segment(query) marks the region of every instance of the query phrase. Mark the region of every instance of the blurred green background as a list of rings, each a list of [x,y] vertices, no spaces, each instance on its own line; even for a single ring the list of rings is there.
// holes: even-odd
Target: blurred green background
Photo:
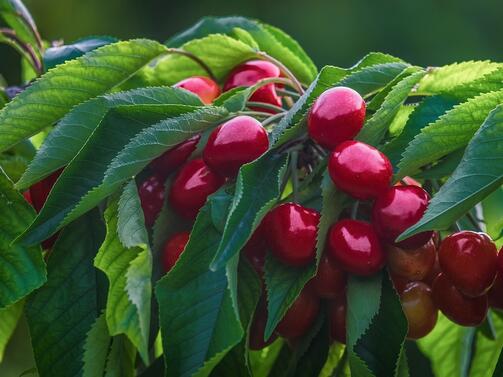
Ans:
[[[475,2],[470,0],[377,1],[373,0],[295,0],[287,2],[266,0],[214,0],[210,1],[198,0],[168,1],[152,0],[25,0],[35,19],[43,36],[47,39],[63,38],[67,42],[92,34],[108,34],[124,39],[136,37],[145,37],[163,40],[192,24],[204,15],[242,15],[257,18],[282,28],[300,42],[313,59],[317,65],[331,64],[348,67],[369,51],[384,51],[401,57],[409,62],[421,65],[439,65],[461,60],[488,59],[503,61],[503,51],[501,40],[503,33],[503,23],[501,19],[503,4],[502,0],[492,0]],[[19,73],[16,57],[8,48],[0,47],[0,69],[13,85],[16,81]]]

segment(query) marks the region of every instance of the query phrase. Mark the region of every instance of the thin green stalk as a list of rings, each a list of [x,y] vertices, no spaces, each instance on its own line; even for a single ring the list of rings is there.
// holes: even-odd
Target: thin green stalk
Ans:
[[[298,162],[298,152],[299,151],[295,150],[291,152],[291,162],[290,166],[291,170],[291,175],[293,191],[293,196],[294,202],[298,202],[299,185],[299,181],[297,168]]]
[[[267,109],[277,112],[284,112],[284,109],[281,107],[271,104],[261,102],[249,101],[247,103],[248,108],[249,107],[256,107],[260,108]]]

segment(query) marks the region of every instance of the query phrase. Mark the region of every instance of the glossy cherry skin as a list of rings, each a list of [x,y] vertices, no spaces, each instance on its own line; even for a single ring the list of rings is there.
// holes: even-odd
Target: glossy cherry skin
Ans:
[[[495,280],[491,288],[488,293],[489,304],[491,308],[503,310],[503,276],[501,272],[498,272],[496,276]]]
[[[438,255],[441,269],[447,278],[464,294],[471,297],[476,297],[485,294],[489,290],[493,283],[497,272],[497,250],[495,245],[490,238],[486,234],[469,231],[462,231],[450,235],[443,240],[440,246]]]
[[[244,164],[253,161],[267,151],[269,144],[267,132],[262,126],[260,122],[249,116],[238,116],[217,127],[210,135],[203,152],[203,158],[205,162],[212,170],[225,177],[232,177],[236,175],[240,167]]]
[[[297,299],[294,302],[278,325],[276,331],[283,337],[290,339],[298,338],[306,333],[314,322],[318,314],[320,307],[320,301],[307,286],[301,292]]]
[[[167,240],[164,246],[162,256],[162,261],[163,271],[166,273],[170,271],[174,266],[187,245],[189,239],[190,233],[186,231],[177,233]]]
[[[393,245],[387,245],[385,248],[388,268],[394,273],[411,281],[417,281],[425,279],[434,267],[436,259],[436,248],[432,238],[426,244],[416,249],[406,250]]]
[[[385,260],[385,256],[378,237],[371,224],[362,221],[346,219],[333,224],[330,229],[328,237],[328,250],[329,256],[335,259],[343,269],[353,274],[365,276],[372,275],[378,271],[384,266]]]
[[[200,135],[198,134],[175,146],[151,162],[150,166],[155,173],[163,178],[167,178],[168,175],[183,165],[196,149],[198,143],[200,139]]]
[[[145,224],[150,227],[154,225],[155,221],[161,210],[164,202],[165,194],[165,190],[164,181],[162,177],[156,175],[152,175],[141,184],[138,191],[143,211],[144,212]]]
[[[355,198],[363,200],[371,199],[386,191],[390,185],[392,177],[393,171],[391,164],[387,157],[377,149],[364,143],[350,140],[343,142],[336,147],[329,157],[328,169],[331,179],[338,188]]]
[[[274,342],[278,337],[278,335],[275,331],[266,342],[264,339],[264,334],[268,316],[267,302],[264,296],[262,296],[257,305],[250,327],[248,340],[249,344],[249,348],[252,350],[260,350],[266,347]]]
[[[498,270],[498,271],[503,274],[503,247],[499,250],[497,262]]]
[[[331,339],[340,343],[346,344],[346,320],[347,306],[346,295],[344,294],[336,298],[336,299],[329,302],[328,317],[330,333]]]
[[[432,331],[437,321],[438,315],[438,310],[433,301],[431,288],[423,282],[412,282],[407,284],[400,294],[400,299],[404,313],[407,318],[408,324],[408,332],[407,337],[410,339],[418,339],[424,337]]]
[[[323,299],[334,299],[345,291],[347,279],[345,271],[338,265],[336,261],[331,258],[325,253],[321,258],[317,272],[310,282],[313,290],[317,296]]]
[[[423,215],[427,208],[429,200],[429,196],[427,192],[421,188],[416,186],[393,186],[384,193],[376,198],[372,211],[372,222],[381,238],[387,242],[396,246],[407,249],[416,249],[427,243],[431,238],[433,232],[429,231],[420,233],[400,242],[396,243],[395,239],[408,228],[418,222]]]
[[[362,127],[365,119],[366,109],[366,104],[362,97],[355,90],[345,87],[336,87],[327,90],[318,97],[312,106],[309,112],[307,121],[309,136],[315,141],[322,146],[328,149],[333,149],[339,144],[344,141],[353,139],[358,133]]]
[[[275,65],[269,62],[261,60],[252,60],[239,65],[230,73],[224,85],[224,92],[237,87],[243,86],[247,87],[252,86],[262,79],[280,77],[281,73],[280,69]],[[254,92],[250,98],[250,101],[266,103],[278,106],[282,105],[281,99],[276,92],[276,85],[272,83],[261,87]],[[261,107],[260,111],[273,112],[262,108]]]
[[[318,212],[295,203],[284,203],[273,209],[265,218],[267,242],[274,256],[284,263],[291,266],[302,266],[307,264],[314,260],[316,252],[316,245],[317,229],[319,222],[320,216]]]
[[[217,83],[211,79],[207,77],[201,76],[195,76],[183,80],[173,85],[175,87],[182,88],[195,94],[199,97],[204,104],[210,104],[222,93]]]
[[[225,179],[209,169],[202,159],[195,159],[184,165],[175,178],[170,189],[169,201],[174,210],[181,216],[190,220],[195,219],[199,210],[204,206],[208,196],[217,191],[224,183]]]
[[[452,321],[462,326],[478,326],[485,320],[488,309],[488,297],[485,295],[473,298],[463,295],[447,278],[442,272],[437,277],[434,282],[432,288],[433,299],[437,307],[441,310],[444,315]]]

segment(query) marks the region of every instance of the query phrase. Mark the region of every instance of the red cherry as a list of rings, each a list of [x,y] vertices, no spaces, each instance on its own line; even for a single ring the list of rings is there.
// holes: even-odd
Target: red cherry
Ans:
[[[313,261],[316,253],[316,245],[317,229],[320,217],[318,212],[295,203],[285,203],[276,207],[266,217],[267,230],[266,234],[268,243],[273,254],[283,263],[293,266],[303,266]]]
[[[417,281],[425,279],[428,274],[433,270],[436,259],[436,248],[432,238],[427,243],[419,248],[411,250],[405,250],[392,245],[387,245],[385,249],[386,251],[387,264],[390,270],[394,273],[411,281]]]
[[[186,161],[195,150],[199,141],[201,136],[197,134],[172,148],[151,162],[150,166],[155,173],[164,178],[166,178],[171,173],[185,163]]]
[[[170,203],[173,208],[179,215],[188,219],[194,219],[197,215],[198,211],[203,207],[206,201],[207,197],[216,191],[224,184],[225,180],[221,177],[210,170],[206,165],[202,159],[195,159],[184,165],[175,178],[171,187],[169,198]]]
[[[190,233],[186,231],[175,234],[165,242],[163,250],[162,257],[162,261],[163,271],[166,273],[170,271],[174,266],[187,245],[189,239]]]
[[[269,144],[267,132],[262,126],[260,122],[253,118],[248,116],[238,116],[217,127],[210,135],[203,152],[203,157],[206,164],[213,170],[223,176],[232,177],[236,175],[240,167],[244,164],[253,161],[267,151]]]
[[[501,310],[503,310],[503,275],[499,272],[498,272],[494,281],[493,285],[489,291],[488,294],[489,303],[490,307]]]
[[[142,208],[144,213],[145,222],[146,226],[150,227],[154,225],[155,221],[161,210],[164,202],[165,192],[165,187],[162,178],[154,174],[144,181],[140,186],[138,190]]]
[[[430,270],[430,272],[421,280],[431,287],[432,286],[434,281],[438,275],[442,272],[438,261],[438,252],[435,259],[434,267]]]
[[[252,86],[262,79],[280,77],[281,73],[279,68],[275,65],[269,62],[260,60],[253,60],[244,63],[236,67],[229,75],[224,85],[224,92],[237,87],[243,86],[247,87]],[[275,84],[270,83],[256,90],[250,98],[251,101],[271,104],[277,106],[282,106],[281,98],[277,95]],[[260,108],[259,110],[269,112],[275,112]]]
[[[405,289],[407,285],[411,282],[410,280],[396,274],[391,271],[388,271],[394,287],[397,292],[397,293],[401,294]]]
[[[201,76],[195,76],[183,80],[173,85],[175,87],[182,88],[195,94],[199,97],[204,104],[210,104],[219,96],[221,92],[219,87],[217,83],[211,79],[207,77]]]
[[[347,309],[346,296],[341,294],[336,300],[330,301],[329,306],[329,313],[328,318],[330,331],[330,335],[333,340],[346,345],[346,315]]]
[[[325,254],[321,258],[317,273],[315,276],[310,282],[314,291],[318,297],[325,299],[333,299],[342,294],[345,290],[347,277],[345,272],[339,267],[335,261],[330,258]]]
[[[437,321],[438,311],[433,301],[431,289],[429,286],[421,282],[411,282],[406,285],[404,289],[400,294],[400,298],[403,310],[408,322],[408,332],[407,337],[410,339],[418,339],[424,337],[432,331]]]
[[[337,146],[330,156],[329,160],[328,169],[331,179],[338,188],[350,195],[358,199],[364,200],[374,198],[388,189],[391,182],[393,171],[391,164],[387,157],[377,149],[364,143],[356,141],[345,141]]]
[[[253,319],[250,326],[248,342],[249,342],[249,348],[252,350],[260,350],[266,347],[274,342],[278,337],[278,333],[273,333],[267,341],[264,340],[264,336],[268,315],[267,306],[267,302],[264,296],[262,296],[257,305],[254,315]]]
[[[378,238],[371,224],[362,221],[346,219],[333,224],[330,229],[328,237],[328,249],[329,255],[339,262],[342,268],[353,274],[360,275],[372,275],[381,269],[384,265],[385,261],[385,257]]]
[[[277,332],[283,337],[290,339],[300,337],[306,333],[314,322],[318,314],[320,306],[320,300],[308,288],[304,288],[287,312],[277,327]]]
[[[447,317],[452,321],[463,326],[478,326],[484,321],[488,310],[488,297],[485,295],[473,298],[463,295],[447,278],[442,272],[437,277],[434,282],[432,288],[433,298],[436,305],[442,312]]]
[[[33,206],[33,201],[32,203],[31,195],[29,190],[27,190],[23,192],[23,196],[26,201],[27,202],[31,205]]]
[[[400,234],[420,220],[427,208],[429,199],[428,193],[420,187],[414,186],[393,186],[377,198],[374,204],[372,212],[372,222],[381,238],[390,243],[402,248],[409,249],[415,249],[420,247],[430,240],[433,232],[429,231],[420,233],[400,242],[396,243],[395,240]]]
[[[48,196],[52,188],[63,171],[63,169],[59,169],[48,176],[42,180],[36,183],[29,188],[29,194],[32,203],[37,213],[40,212],[47,199]]]
[[[498,266],[498,271],[503,274],[503,248],[502,246],[498,254],[497,264]]]
[[[453,234],[445,238],[442,242],[438,253],[440,266],[445,276],[464,294],[471,297],[476,297],[487,293],[494,281],[497,270],[497,250],[495,245],[490,238],[486,234],[469,231],[462,231]]]
[[[318,97],[312,106],[309,112],[307,121],[309,134],[312,139],[322,146],[329,149],[333,149],[340,143],[344,141],[353,139],[358,133],[362,127],[365,118],[366,106],[365,102],[361,96],[354,90],[346,87],[336,87],[327,90]]]

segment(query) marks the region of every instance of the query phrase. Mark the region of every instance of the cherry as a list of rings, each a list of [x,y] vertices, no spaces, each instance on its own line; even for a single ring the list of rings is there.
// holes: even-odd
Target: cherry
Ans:
[[[330,229],[328,237],[328,249],[329,255],[339,262],[342,268],[353,274],[360,275],[372,275],[381,269],[384,265],[385,257],[378,238],[371,224],[362,221],[346,219],[333,224]]]
[[[503,310],[503,276],[501,272],[498,272],[495,280],[493,285],[489,291],[488,294],[489,303],[490,307],[501,310]]]
[[[199,97],[204,104],[210,104],[219,96],[221,92],[219,87],[217,83],[211,79],[207,77],[201,76],[194,76],[183,80],[173,85],[173,86],[178,88],[182,88],[195,94]]]
[[[186,161],[195,150],[199,141],[201,136],[198,134],[175,146],[151,162],[150,166],[155,173],[164,178],[166,178],[171,173],[185,163]]]
[[[347,309],[346,296],[342,295],[334,300],[330,301],[329,306],[329,311],[328,318],[330,331],[330,335],[333,340],[346,345],[346,315]]]
[[[485,295],[473,298],[463,295],[447,278],[444,273],[440,273],[435,280],[432,287],[433,298],[436,305],[448,319],[462,326],[478,326],[484,321],[488,310],[488,297]]]
[[[315,320],[318,314],[320,306],[320,301],[307,286],[301,292],[278,325],[276,330],[281,336],[290,339],[297,338],[305,334],[309,329]]]
[[[408,332],[407,337],[410,339],[418,339],[424,337],[432,331],[437,321],[438,311],[433,301],[431,289],[429,286],[421,282],[411,282],[406,285],[404,289],[400,294],[400,298],[403,310],[408,322]]]
[[[311,279],[310,283],[317,296],[324,299],[333,299],[340,295],[344,292],[347,280],[346,273],[339,267],[335,261],[328,257],[326,253],[321,258],[317,273],[314,278]]]
[[[430,271],[422,280],[424,282],[430,286],[432,286],[434,281],[438,275],[442,272],[438,261],[438,253],[437,253],[433,267]]]
[[[338,145],[331,154],[329,160],[328,169],[331,179],[338,188],[350,195],[358,199],[364,200],[374,198],[388,189],[391,182],[393,171],[391,164],[387,157],[377,149],[364,143],[356,141],[345,141]]]
[[[404,291],[407,285],[411,282],[410,280],[396,274],[391,271],[388,271],[394,287],[396,291],[400,294]]]
[[[344,87],[336,87],[327,90],[318,97],[312,106],[309,112],[307,122],[309,135],[315,141],[322,146],[329,149],[333,149],[339,144],[344,141],[353,139],[358,133],[362,127],[365,118],[366,106],[364,99],[357,92],[350,88]]]
[[[187,245],[189,239],[190,233],[186,231],[177,233],[167,240],[164,246],[162,256],[162,261],[163,271],[166,273],[170,271],[174,266]]]
[[[154,225],[155,221],[161,210],[164,202],[165,194],[165,188],[163,178],[156,175],[152,175],[141,184],[138,190],[142,208],[144,213],[145,223],[149,228]]]
[[[266,233],[268,245],[269,245],[273,254],[282,262],[291,266],[302,266],[307,264],[314,260],[316,252],[316,245],[317,229],[320,217],[318,212],[295,203],[284,203],[273,209],[267,216],[265,220],[267,229]]]
[[[184,165],[175,178],[171,187],[169,197],[169,201],[174,210],[181,216],[188,219],[194,219],[197,215],[198,211],[203,207],[206,201],[207,197],[216,191],[224,184],[225,180],[208,168],[202,159],[195,159]]]
[[[468,296],[475,297],[487,293],[494,281],[497,270],[497,250],[495,245],[490,238],[486,234],[469,231],[462,231],[450,235],[443,240],[440,246],[438,255],[441,269],[447,278],[464,294]]]
[[[203,152],[203,157],[206,164],[214,171],[225,177],[231,177],[236,175],[240,167],[244,164],[253,161],[267,151],[269,144],[267,132],[262,126],[260,122],[249,116],[238,116],[217,127],[210,135]]]
[[[410,250],[405,250],[396,246],[391,245],[387,245],[385,249],[388,268],[394,273],[411,281],[417,281],[425,279],[434,267],[436,259],[436,248],[433,239],[430,239],[426,244],[416,249]]]
[[[414,186],[393,186],[377,198],[372,209],[372,222],[381,238],[389,243],[402,248],[409,249],[415,249],[420,247],[430,240],[433,232],[429,231],[420,233],[400,242],[396,243],[395,240],[400,234],[420,220],[427,208],[429,199],[428,193],[420,187]]]
[[[502,246],[498,254],[497,263],[498,267],[498,271],[503,274],[503,246]]]
[[[253,60],[244,63],[234,68],[234,69],[229,75],[224,85],[224,91],[227,91],[237,87],[243,86],[247,87],[252,86],[262,79],[280,77],[281,73],[280,69],[275,65],[269,62],[261,60]],[[250,98],[251,101],[271,104],[277,106],[282,106],[281,98],[276,94],[276,85],[272,83],[261,87],[254,92]],[[261,108],[257,110],[274,113],[274,111]]]
[[[260,350],[266,347],[274,342],[278,337],[278,333],[273,333],[267,341],[264,340],[264,334],[268,316],[267,301],[263,295],[260,299],[256,309],[250,326],[248,342],[250,350]]]

